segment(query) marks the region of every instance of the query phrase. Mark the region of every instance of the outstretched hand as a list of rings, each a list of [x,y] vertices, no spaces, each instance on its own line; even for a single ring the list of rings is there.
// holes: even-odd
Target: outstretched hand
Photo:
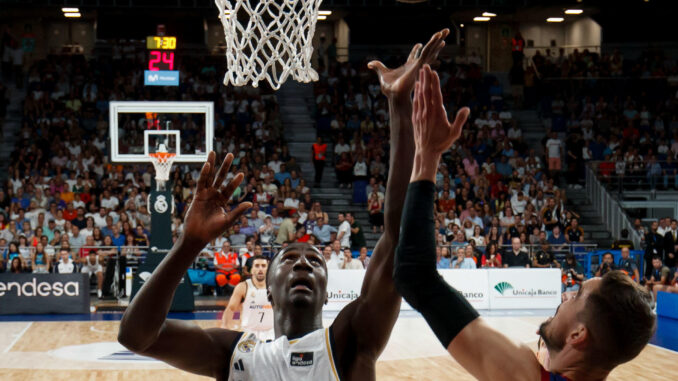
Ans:
[[[439,52],[445,45],[444,40],[449,33],[449,29],[443,29],[433,35],[427,44],[422,48],[422,44],[418,43],[413,47],[405,64],[395,69],[389,69],[381,61],[372,61],[368,63],[368,68],[376,71],[379,77],[381,86],[381,90],[384,95],[388,97],[395,96],[410,96],[414,88],[418,73],[422,66],[426,64],[430,65],[436,62]]]
[[[202,168],[198,181],[194,197],[186,214],[184,229],[184,237],[202,242],[206,244],[219,236],[228,228],[235,223],[243,212],[252,207],[252,203],[248,202],[241,203],[230,212],[227,212],[227,206],[235,190],[243,180],[244,174],[238,173],[228,184],[223,185],[224,181],[232,163],[233,157],[232,153],[228,153],[217,172],[215,164],[216,156],[215,152],[210,152],[207,161]]]
[[[414,139],[417,152],[425,152],[431,155],[440,156],[460,137],[462,129],[469,115],[470,111],[466,106],[459,110],[454,121],[449,123],[443,101],[439,78],[436,72],[432,70],[429,65],[424,65],[419,74],[419,80],[416,84],[413,105],[412,119],[414,132]]]

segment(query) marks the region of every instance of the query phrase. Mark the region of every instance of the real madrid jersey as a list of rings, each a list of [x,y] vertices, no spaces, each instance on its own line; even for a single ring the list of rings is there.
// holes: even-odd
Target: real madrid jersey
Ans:
[[[298,381],[302,380],[323,381],[338,381],[339,379],[334,360],[331,342],[331,332],[329,328],[323,328],[309,333],[301,338],[290,340],[284,335],[271,342],[258,341],[255,334],[243,334],[234,349],[229,370],[229,381],[244,381],[257,380]]]
[[[242,306],[242,316],[241,318],[243,331],[255,331],[258,338],[262,341],[274,340],[273,325],[273,310],[267,296],[267,292],[265,288],[257,289],[251,279],[247,279],[246,282],[247,289],[245,299]]]

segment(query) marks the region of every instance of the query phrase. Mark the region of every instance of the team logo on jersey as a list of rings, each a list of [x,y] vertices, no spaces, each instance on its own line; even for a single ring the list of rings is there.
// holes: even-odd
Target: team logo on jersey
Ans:
[[[313,352],[292,352],[291,355],[290,366],[313,366]]]
[[[239,351],[245,353],[249,353],[253,351],[256,344],[256,341],[252,339],[248,339],[239,343],[237,347]]]

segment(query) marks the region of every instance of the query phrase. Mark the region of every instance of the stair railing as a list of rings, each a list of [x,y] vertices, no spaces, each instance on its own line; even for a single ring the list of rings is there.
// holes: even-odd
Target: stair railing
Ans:
[[[593,208],[599,212],[603,222],[612,234],[613,238],[618,239],[621,235],[621,231],[626,228],[629,233],[629,239],[634,243],[634,247],[638,248],[642,248],[642,241],[640,236],[634,227],[631,221],[620,204],[607,190],[597,178],[595,170],[590,165],[586,165],[586,187],[587,193],[591,200]]]

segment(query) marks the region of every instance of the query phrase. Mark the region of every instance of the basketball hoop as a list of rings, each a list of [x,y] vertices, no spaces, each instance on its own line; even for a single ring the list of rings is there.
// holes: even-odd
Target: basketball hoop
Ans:
[[[258,87],[258,81],[267,80],[275,91],[291,76],[297,81],[305,83],[318,80],[318,74],[311,66],[313,51],[312,40],[314,35],[321,0],[262,0],[256,1],[230,0],[215,0],[224,29],[228,70],[224,78],[224,85],[242,86],[250,83],[254,87]]]
[[[155,178],[157,182],[158,186],[158,190],[164,187],[165,182],[169,180],[169,176],[172,165],[176,156],[176,153],[162,152],[156,152],[154,153],[149,153],[148,156],[150,157],[156,173]]]

